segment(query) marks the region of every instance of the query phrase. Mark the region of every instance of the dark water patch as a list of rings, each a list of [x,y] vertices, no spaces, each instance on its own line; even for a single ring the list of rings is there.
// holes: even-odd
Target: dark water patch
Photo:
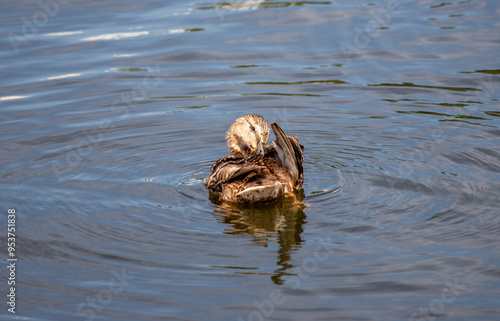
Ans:
[[[306,81],[286,82],[270,82],[272,81],[264,82],[247,82],[244,84],[251,85],[292,85],[313,84],[347,84],[349,83],[341,80],[334,79],[336,80],[314,80]]]
[[[480,91],[482,90],[477,88],[463,87],[453,87],[435,86],[421,85],[410,83],[403,83],[399,84],[395,83],[383,83],[379,84],[367,84],[367,86],[382,86],[401,87],[422,88],[435,89],[466,92],[467,91]]]
[[[266,67],[270,67],[270,65],[236,65],[234,66],[230,66],[230,68],[249,68]]]
[[[430,6],[431,9],[443,7],[448,5],[452,5],[452,2],[441,2],[443,3],[438,3],[440,4]]]
[[[492,70],[483,70],[467,71],[462,71],[459,73],[466,73],[464,74],[473,73],[478,73],[495,74],[500,74],[500,69],[496,69]]]

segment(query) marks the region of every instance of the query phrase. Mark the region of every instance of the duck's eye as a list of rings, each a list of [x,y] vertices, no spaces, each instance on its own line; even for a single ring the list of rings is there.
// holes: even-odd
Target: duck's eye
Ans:
[[[255,128],[252,124],[251,127],[250,125],[251,130],[255,132],[256,129]]]

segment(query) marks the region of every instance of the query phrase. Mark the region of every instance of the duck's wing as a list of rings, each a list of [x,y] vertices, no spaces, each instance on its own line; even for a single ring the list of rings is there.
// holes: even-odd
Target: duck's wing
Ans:
[[[265,168],[265,166],[259,166],[250,162],[248,162],[245,158],[232,156],[228,156],[220,159],[213,165],[211,169],[211,173],[207,180],[204,187],[211,190],[216,193],[220,188],[221,184],[234,180],[250,172],[258,169]]]
[[[285,167],[287,168],[291,175],[294,181],[296,186],[301,186],[303,179],[303,163],[304,159],[303,152],[303,146],[299,144],[297,138],[293,136],[287,136],[284,132],[276,123],[272,123],[271,126],[276,136],[276,140],[273,142],[273,146],[276,152],[278,161]]]

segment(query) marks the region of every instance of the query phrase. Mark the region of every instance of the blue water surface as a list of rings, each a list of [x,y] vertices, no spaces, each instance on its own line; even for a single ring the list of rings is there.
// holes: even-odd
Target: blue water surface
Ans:
[[[438,1],[280,1],[131,1],[22,0],[0,4],[0,147],[0,235],[5,268],[0,269],[1,320],[471,320],[496,320],[500,314],[500,209],[500,63],[500,2],[492,0]],[[224,134],[235,119],[249,113],[262,114],[269,123],[276,122],[305,146],[305,182],[297,204],[287,199],[261,206],[235,206],[212,199],[202,185],[214,161],[228,154]],[[9,312],[7,228],[8,209],[16,210],[16,314]]]

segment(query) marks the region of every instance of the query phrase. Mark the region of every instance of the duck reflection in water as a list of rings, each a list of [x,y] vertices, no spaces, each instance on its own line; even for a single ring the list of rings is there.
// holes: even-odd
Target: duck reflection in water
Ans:
[[[288,270],[294,267],[290,262],[291,258],[293,252],[299,249],[303,241],[301,235],[303,230],[303,226],[306,222],[306,217],[304,210],[306,206],[302,201],[304,197],[303,189],[296,193],[296,198],[282,197],[274,202],[266,203],[242,204],[221,202],[217,195],[211,194],[210,199],[213,203],[219,205],[214,211],[218,221],[228,225],[224,233],[229,234],[253,236],[254,243],[267,247],[269,242],[275,242],[279,243],[277,268],[271,277],[272,281],[276,284],[284,284],[283,277],[291,274]]]

